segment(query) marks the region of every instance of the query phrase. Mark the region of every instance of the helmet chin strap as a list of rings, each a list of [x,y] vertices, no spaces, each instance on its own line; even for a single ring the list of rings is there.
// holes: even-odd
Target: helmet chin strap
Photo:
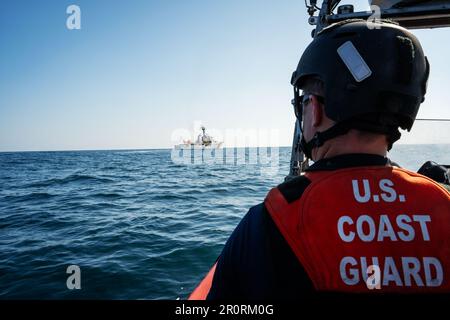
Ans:
[[[382,134],[386,134],[388,137],[388,151],[392,149],[393,143],[399,139],[401,135],[399,131],[397,126],[387,126],[383,128],[379,127],[373,127],[363,121],[356,119],[352,119],[346,121],[340,122],[336,124],[330,128],[322,132],[316,132],[314,136],[311,140],[307,142],[304,137],[303,130],[301,129],[302,133],[302,137],[300,143],[301,148],[303,152],[307,158],[312,159],[312,150],[315,148],[321,147],[325,142],[334,138],[348,133],[352,129],[354,129]]]
[[[302,131],[302,138],[300,142],[301,148],[303,152],[307,158],[312,159],[312,150],[315,148],[321,147],[325,142],[334,138],[338,136],[346,134],[351,128],[345,122],[341,122],[336,124],[330,128],[322,132],[316,132],[313,138],[308,142],[305,140],[303,130]]]

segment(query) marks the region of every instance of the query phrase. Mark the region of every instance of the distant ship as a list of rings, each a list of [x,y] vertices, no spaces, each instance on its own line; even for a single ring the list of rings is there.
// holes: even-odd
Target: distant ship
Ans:
[[[175,149],[177,150],[188,149],[212,149],[221,148],[223,142],[219,142],[217,141],[212,137],[207,134],[206,135],[206,130],[204,126],[201,126],[202,134],[199,134],[197,140],[193,142],[189,140],[183,141],[183,143],[181,144],[175,145]]]

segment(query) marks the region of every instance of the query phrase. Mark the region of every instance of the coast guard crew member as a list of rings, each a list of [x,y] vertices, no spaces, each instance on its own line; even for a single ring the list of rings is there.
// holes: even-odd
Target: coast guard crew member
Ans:
[[[383,21],[373,22],[350,20],[326,27],[306,49],[292,78],[295,94],[294,103],[297,115],[303,114],[303,128],[302,149],[307,157],[314,161],[305,174],[282,184],[270,191],[263,203],[250,209],[230,237],[216,263],[205,278],[191,295],[190,299],[297,299],[323,292],[342,294],[365,294],[371,297],[378,294],[446,294],[450,292],[450,194],[438,183],[426,177],[392,165],[386,155],[392,146],[400,137],[399,128],[410,130],[426,93],[429,65],[418,39],[406,29],[392,23]]]

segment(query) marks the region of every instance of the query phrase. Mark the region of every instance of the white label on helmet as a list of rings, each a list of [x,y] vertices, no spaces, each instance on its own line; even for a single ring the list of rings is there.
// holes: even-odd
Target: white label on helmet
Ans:
[[[351,41],[347,41],[337,49],[337,52],[357,82],[360,82],[367,78],[373,73]]]

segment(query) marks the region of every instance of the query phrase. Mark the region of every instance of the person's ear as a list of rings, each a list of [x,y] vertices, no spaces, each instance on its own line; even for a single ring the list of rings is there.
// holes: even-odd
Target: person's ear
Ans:
[[[320,103],[315,95],[312,95],[311,98],[311,104],[313,111],[313,125],[314,127],[318,127],[322,124],[323,118],[323,109],[321,103]]]

